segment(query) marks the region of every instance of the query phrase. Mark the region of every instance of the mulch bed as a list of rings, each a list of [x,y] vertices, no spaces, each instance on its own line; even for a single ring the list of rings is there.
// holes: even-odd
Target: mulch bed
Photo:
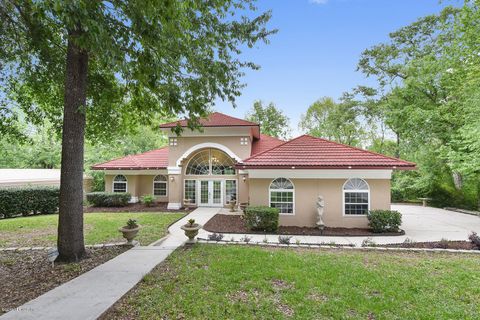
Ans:
[[[167,203],[157,203],[153,204],[149,207],[148,207],[141,203],[131,203],[124,207],[102,207],[84,206],[84,213],[95,212],[179,212],[183,213],[193,211],[191,210],[186,210],[182,209],[178,210],[167,209]]]
[[[479,250],[479,248],[471,242],[467,241],[438,241],[434,242],[411,242],[407,243],[391,244],[385,245],[386,247],[409,248],[435,249],[444,249],[467,250]]]
[[[42,250],[36,250],[5,252],[0,252],[0,315],[29,301],[58,286],[84,273],[126,251],[129,247],[116,246],[114,247],[87,249],[87,257],[78,263],[63,264],[57,263],[53,268],[51,262],[47,260],[47,252]]]
[[[293,235],[331,236],[394,236],[405,235],[404,231],[393,233],[373,233],[370,229],[356,228],[331,228],[327,227],[322,231],[316,228],[308,227],[284,226],[280,226],[276,234]],[[244,221],[240,215],[233,215],[217,214],[204,225],[202,228],[210,232],[221,233],[235,233],[244,234],[248,233],[265,234],[265,232],[259,231],[253,231],[247,228]]]

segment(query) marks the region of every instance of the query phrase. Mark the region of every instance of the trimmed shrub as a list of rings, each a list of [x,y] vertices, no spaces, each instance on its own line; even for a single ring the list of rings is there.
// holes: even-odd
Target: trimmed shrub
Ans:
[[[131,198],[131,195],[128,193],[117,193],[97,192],[93,192],[86,195],[87,201],[92,205],[96,207],[123,207],[127,205]]]
[[[33,214],[50,214],[58,212],[59,200],[59,187],[47,187],[43,186],[41,187],[30,187],[8,188],[0,189],[0,217],[7,218],[21,215],[25,216]]]
[[[155,198],[153,195],[149,194],[146,194],[148,195],[143,196],[142,202],[148,207],[152,206],[153,202],[154,204]]]
[[[387,210],[371,210],[368,214],[369,225],[372,229],[372,231],[376,233],[389,232],[397,232],[402,222],[402,218],[401,213],[397,211]]]
[[[266,232],[274,232],[278,230],[279,218],[279,209],[265,206],[259,206],[255,207],[247,207],[243,216],[247,227],[252,230],[260,230]]]

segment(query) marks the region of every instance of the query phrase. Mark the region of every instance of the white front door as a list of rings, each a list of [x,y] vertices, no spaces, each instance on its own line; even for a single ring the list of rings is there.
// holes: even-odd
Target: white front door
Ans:
[[[222,190],[223,190],[222,186],[223,182],[222,180],[200,180],[199,186],[199,190],[198,194],[200,195],[199,200],[199,206],[210,206],[214,207],[219,206],[223,206],[223,195]]]

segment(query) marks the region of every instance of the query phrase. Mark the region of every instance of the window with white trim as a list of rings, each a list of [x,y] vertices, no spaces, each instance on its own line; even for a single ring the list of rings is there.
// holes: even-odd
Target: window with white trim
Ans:
[[[178,142],[177,138],[169,138],[169,145],[172,146],[177,146]]]
[[[284,178],[277,178],[271,182],[269,189],[270,199],[270,207],[279,208],[281,214],[287,214],[294,215],[294,186],[292,182],[288,179]]]
[[[222,151],[215,149],[205,149],[195,154],[191,159],[188,164],[186,168],[186,175],[235,175],[236,172],[234,167],[235,163],[227,154]]]
[[[353,178],[348,180],[347,180],[343,186],[344,212],[345,215],[367,215],[370,205],[370,192],[369,187],[366,181],[362,179],[358,178]]]
[[[127,192],[127,178],[123,175],[116,175],[113,180],[113,192],[118,193],[122,193]]]
[[[196,180],[184,180],[184,200],[188,200],[192,203],[196,203]]]
[[[225,191],[226,198],[225,200],[227,205],[230,202],[228,201],[237,200],[237,180],[225,180]]]
[[[240,140],[240,144],[243,145],[248,145],[248,137],[241,137]]]
[[[156,175],[153,181],[153,192],[154,196],[166,196],[167,194],[167,177],[163,175]]]

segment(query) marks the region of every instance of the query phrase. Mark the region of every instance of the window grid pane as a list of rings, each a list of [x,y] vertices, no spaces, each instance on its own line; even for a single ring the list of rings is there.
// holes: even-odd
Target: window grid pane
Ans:
[[[368,192],[344,192],[345,212],[346,215],[366,215],[368,212]]]
[[[167,186],[166,182],[154,182],[154,195],[157,196],[166,196],[167,194]]]
[[[226,199],[227,203],[232,200],[237,200],[237,199],[236,180],[226,180],[225,184],[226,192]]]
[[[113,187],[113,192],[117,193],[125,193],[127,189],[127,185],[126,182],[114,182]]]
[[[185,192],[184,196],[185,200],[190,200],[194,203],[196,203],[196,180],[185,180]]]

